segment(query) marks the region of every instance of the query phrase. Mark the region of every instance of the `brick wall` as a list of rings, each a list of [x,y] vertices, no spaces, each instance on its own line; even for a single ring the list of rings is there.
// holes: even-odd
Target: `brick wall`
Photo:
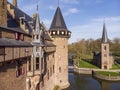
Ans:
[[[25,84],[26,80],[26,60],[23,60],[22,63],[21,67],[24,67],[25,73],[24,74],[19,76],[20,77],[16,77],[16,69],[17,71],[16,66],[16,62],[15,61],[7,62],[3,65],[5,66],[0,66],[0,90],[25,90],[26,88],[26,82]]]

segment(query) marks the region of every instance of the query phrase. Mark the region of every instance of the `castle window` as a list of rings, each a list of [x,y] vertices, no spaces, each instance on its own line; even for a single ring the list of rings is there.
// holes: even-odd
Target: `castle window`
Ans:
[[[24,35],[22,34],[21,33],[20,38],[23,42],[24,38]]]
[[[2,34],[0,30],[0,39],[2,36]]]
[[[39,68],[39,57],[37,57],[36,60],[36,70],[40,69]]]
[[[50,76],[52,76],[52,68],[50,68]]]
[[[2,0],[2,5],[4,9],[4,0]]]
[[[35,39],[35,35],[33,35],[33,41]]]
[[[23,25],[24,23],[24,19],[22,17],[21,22]]]
[[[18,40],[18,33],[15,33],[15,39]]]
[[[29,63],[28,67],[29,65],[29,71],[31,71],[31,60],[27,61],[29,62],[28,65]]]
[[[0,48],[0,55],[4,55],[5,53],[5,52],[4,48]]]
[[[47,75],[48,81],[49,79],[49,71],[48,69]]]
[[[16,69],[17,69],[16,73],[16,77],[18,77],[23,74],[24,70],[24,68],[20,68],[22,65],[21,61],[17,60],[16,63]]]
[[[43,65],[44,67],[43,62],[43,58],[41,58],[41,70],[43,70]]]
[[[54,59],[54,52],[52,56],[53,56]]]
[[[59,67],[59,72],[61,72],[61,67]]]
[[[36,38],[39,39],[39,35],[37,35]]]
[[[53,74],[54,72],[54,64],[53,66]]]
[[[104,64],[107,64],[107,60],[104,60]]]
[[[68,34],[69,35],[71,35],[70,31]]]
[[[53,35],[57,34],[55,33],[57,32],[53,32]]]
[[[104,50],[106,51],[106,46],[104,46]]]
[[[65,48],[65,45],[62,47]]]
[[[107,57],[107,54],[104,54],[104,57]]]
[[[64,33],[62,30],[61,34],[63,35]]]
[[[36,47],[36,51],[38,52],[39,51],[39,47]]]

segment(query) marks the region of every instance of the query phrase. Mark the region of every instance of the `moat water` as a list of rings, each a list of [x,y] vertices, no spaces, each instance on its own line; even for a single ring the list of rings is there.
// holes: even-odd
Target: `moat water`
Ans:
[[[65,89],[66,90],[120,90],[120,82],[112,82],[104,81],[96,79],[89,75],[81,75],[77,73],[69,73],[69,80],[70,84],[69,88]]]

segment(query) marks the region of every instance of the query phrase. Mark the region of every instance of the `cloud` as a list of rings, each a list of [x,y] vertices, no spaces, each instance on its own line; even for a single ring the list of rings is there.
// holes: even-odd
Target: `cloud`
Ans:
[[[79,2],[79,0],[59,0],[63,3],[68,4],[78,4]]]
[[[56,7],[52,6],[47,7],[51,10],[56,10]]]
[[[89,19],[88,23],[87,23],[83,25],[79,25],[73,26],[69,29],[72,31],[72,37],[71,37],[69,42],[72,43],[72,42],[76,42],[78,40],[83,39],[81,38],[87,39],[92,38],[94,39],[101,38],[102,35],[103,25],[104,18],[94,18],[90,20]],[[116,16],[112,17],[107,17],[106,20],[106,26],[109,40],[110,39],[112,39],[116,37],[120,37],[120,16]]]
[[[68,10],[68,11],[64,13],[64,16],[67,16],[71,14],[75,14],[79,12],[80,11],[76,8],[71,8],[69,9]]]

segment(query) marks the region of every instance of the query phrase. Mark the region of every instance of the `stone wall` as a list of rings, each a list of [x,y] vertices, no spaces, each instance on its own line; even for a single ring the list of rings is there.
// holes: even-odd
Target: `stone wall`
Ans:
[[[5,49],[5,53],[2,55],[0,55],[0,62],[8,61],[17,59],[29,56],[31,56],[32,51],[32,47],[27,47],[29,48],[23,47],[19,48],[21,47],[6,47]],[[27,50],[30,52],[26,52],[26,48]],[[4,48],[3,47],[3,49],[4,49]]]
[[[67,38],[55,37],[57,38],[53,38],[54,43],[53,41],[53,43],[56,45],[55,60],[55,84],[60,86],[61,88],[65,88],[69,86],[68,77],[68,48],[67,44],[68,46],[68,42]]]
[[[19,76],[18,78],[16,75],[17,70],[16,65],[16,61],[7,62],[1,66],[0,67],[0,90],[22,90],[20,89],[25,90],[26,90],[26,82],[25,84],[26,76],[26,59],[23,59],[21,62],[22,66],[21,64],[20,68],[24,68],[24,74]]]
[[[48,53],[46,59],[47,63],[46,61],[47,65],[46,68],[47,66],[46,71],[44,78],[40,83],[40,90],[53,90],[53,89],[55,85],[55,69],[54,62],[55,64],[54,52],[52,53]]]

